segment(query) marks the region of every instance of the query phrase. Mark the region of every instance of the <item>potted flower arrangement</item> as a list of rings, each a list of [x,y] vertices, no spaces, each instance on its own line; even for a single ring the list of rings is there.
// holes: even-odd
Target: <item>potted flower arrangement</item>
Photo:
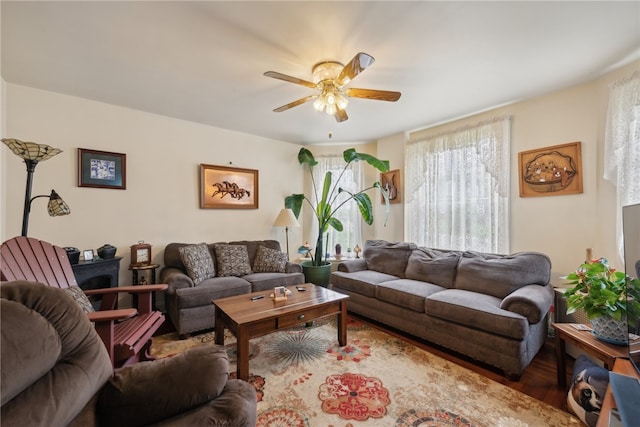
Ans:
[[[567,299],[567,314],[571,314],[580,309],[584,310],[593,327],[593,332],[596,337],[604,341],[616,344],[626,344],[628,339],[627,318],[636,318],[640,312],[640,281],[610,267],[608,261],[604,258],[600,258],[583,264],[575,271],[566,277],[574,287],[565,290],[564,295]]]
[[[313,167],[318,163],[311,152],[303,146],[298,153],[298,162],[306,166],[311,176],[313,191],[311,197],[304,194],[293,194],[285,198],[285,207],[292,210],[297,219],[305,201],[311,207],[318,226],[318,233],[315,246],[315,256],[310,249],[308,253],[311,258],[311,262],[303,262],[303,268],[308,282],[311,267],[325,267],[323,273],[324,279],[317,278],[318,284],[328,285],[330,270],[329,263],[323,257],[323,243],[324,235],[330,227],[338,231],[343,231],[343,225],[335,216],[336,212],[343,206],[352,201],[358,204],[360,214],[366,223],[370,225],[373,223],[373,205],[370,197],[366,192],[375,188],[380,190],[385,201],[387,216],[389,211],[389,202],[388,195],[379,182],[375,182],[370,186],[354,193],[348,191],[338,186],[340,178],[353,162],[364,161],[381,172],[387,172],[389,168],[389,162],[385,160],[380,160],[373,156],[365,153],[359,153],[353,148],[343,151],[344,167],[334,182],[332,171],[327,171],[322,183],[316,183],[313,174]],[[347,197],[338,197],[346,193]]]

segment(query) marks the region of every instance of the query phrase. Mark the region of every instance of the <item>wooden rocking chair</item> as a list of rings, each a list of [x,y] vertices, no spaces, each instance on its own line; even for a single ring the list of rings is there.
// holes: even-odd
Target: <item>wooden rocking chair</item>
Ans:
[[[152,292],[166,290],[167,284],[153,284],[151,285],[125,286],[88,290],[83,293],[89,295],[102,295],[100,307],[97,312],[92,312],[91,304],[81,304],[88,313],[89,320],[95,323],[96,330],[106,347],[114,368],[128,365],[139,361],[151,359],[149,352],[152,336],[164,322],[165,316],[160,312],[152,310]],[[0,276],[3,281],[25,280],[63,289],[78,286],[66,251],[62,248],[34,238],[19,236],[4,242],[0,250]],[[119,292],[135,293],[138,297],[138,308],[115,309]]]

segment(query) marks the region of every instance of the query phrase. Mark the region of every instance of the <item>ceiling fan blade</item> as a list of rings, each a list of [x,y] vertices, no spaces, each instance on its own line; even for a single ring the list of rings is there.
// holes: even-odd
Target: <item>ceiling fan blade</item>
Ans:
[[[311,95],[306,97],[305,97],[292,102],[277,108],[272,111],[276,112],[282,112],[302,104],[315,98],[317,96],[315,95]]]
[[[347,120],[348,118],[348,114],[347,116],[346,110],[340,109],[338,108],[335,113],[334,116],[337,122],[342,122]]]
[[[371,55],[361,52],[354,56],[349,63],[344,66],[340,74],[336,80],[341,85],[345,85],[351,81],[356,76],[361,72],[371,65],[375,60]]]
[[[349,97],[362,98],[394,102],[398,100],[401,96],[401,92],[379,90],[367,89],[352,88],[344,89],[344,94]]]
[[[264,72],[264,76],[270,77],[281,80],[304,86],[311,88],[316,88],[316,84],[312,82],[297,78],[273,71]]]

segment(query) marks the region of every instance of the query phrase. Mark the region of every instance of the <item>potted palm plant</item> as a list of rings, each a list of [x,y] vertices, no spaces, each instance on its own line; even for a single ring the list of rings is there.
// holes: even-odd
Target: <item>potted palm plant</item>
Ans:
[[[628,338],[627,319],[635,319],[640,313],[640,281],[610,267],[608,262],[604,257],[593,261],[582,264],[576,271],[566,277],[574,287],[565,290],[564,295],[567,299],[567,314],[571,314],[580,309],[584,310],[593,327],[593,332],[596,337],[604,341],[616,344],[626,344]]]
[[[332,172],[327,170],[322,183],[316,182],[313,175],[313,167],[318,164],[310,150],[302,147],[297,155],[299,163],[306,166],[311,176],[313,194],[309,196],[302,194],[293,194],[285,198],[285,207],[292,210],[297,219],[305,201],[311,207],[318,227],[318,233],[315,246],[315,256],[309,251],[311,262],[303,262],[303,268],[307,281],[326,286],[329,282],[330,266],[323,254],[323,244],[324,234],[331,227],[340,232],[343,231],[343,225],[335,216],[339,209],[352,201],[358,204],[360,214],[365,222],[370,225],[373,223],[373,205],[370,197],[366,192],[375,188],[379,189],[385,201],[387,217],[389,210],[389,201],[387,193],[379,182],[375,182],[370,186],[353,193],[338,186],[340,178],[353,162],[364,161],[381,172],[387,172],[389,168],[389,162],[385,160],[380,160],[373,156],[365,153],[359,153],[353,148],[348,149],[343,152],[343,158],[346,164],[335,181]],[[318,268],[322,270],[322,279],[310,271]],[[308,278],[314,274],[314,281]]]

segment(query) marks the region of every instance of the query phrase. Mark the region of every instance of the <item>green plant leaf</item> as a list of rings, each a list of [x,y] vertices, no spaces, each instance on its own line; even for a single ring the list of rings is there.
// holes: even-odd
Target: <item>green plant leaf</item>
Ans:
[[[337,218],[333,218],[333,217],[329,219],[328,224],[337,231],[340,232],[344,231],[343,230],[343,224]]]
[[[291,209],[295,216],[298,220],[305,197],[304,194],[292,194],[292,195],[285,197],[285,208]]]
[[[373,208],[371,200],[368,194],[364,193],[358,193],[352,196],[356,202],[358,206],[361,215],[364,221],[370,226],[373,222]]]
[[[312,153],[307,149],[303,147],[299,150],[298,156],[298,160],[300,164],[306,164],[310,167],[317,165],[317,162],[314,157]]]
[[[343,151],[343,157],[346,163],[348,164],[354,161],[365,161],[369,164],[374,167],[381,172],[387,172],[389,169],[389,161],[385,160],[380,160],[373,156],[365,153],[358,153],[352,148]]]

